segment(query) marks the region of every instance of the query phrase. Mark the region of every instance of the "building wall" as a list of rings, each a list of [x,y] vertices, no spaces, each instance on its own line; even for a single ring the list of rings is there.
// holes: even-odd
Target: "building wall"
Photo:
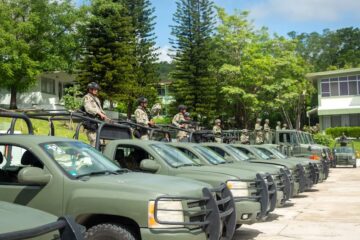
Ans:
[[[68,85],[71,85],[74,81],[74,76],[67,74],[63,72],[56,72],[52,73],[44,73],[37,77],[37,81],[35,86],[34,86],[26,92],[17,94],[17,102],[18,108],[33,108],[56,109],[60,109],[64,108],[60,104],[60,97],[62,97],[64,88]],[[6,89],[0,89],[0,106],[9,106],[11,97],[10,92]],[[45,82],[53,82],[45,87],[44,85]]]

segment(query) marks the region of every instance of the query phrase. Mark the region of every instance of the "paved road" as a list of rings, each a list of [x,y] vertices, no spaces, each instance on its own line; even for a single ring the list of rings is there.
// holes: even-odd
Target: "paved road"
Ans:
[[[318,184],[309,192],[303,193],[299,197],[292,199],[290,204],[287,207],[276,209],[270,217],[270,221],[264,222],[242,227],[236,232],[234,240],[248,240],[252,239],[261,240],[292,240],[296,239],[317,240],[360,240],[360,168],[337,168],[331,170],[330,176],[324,183]]]

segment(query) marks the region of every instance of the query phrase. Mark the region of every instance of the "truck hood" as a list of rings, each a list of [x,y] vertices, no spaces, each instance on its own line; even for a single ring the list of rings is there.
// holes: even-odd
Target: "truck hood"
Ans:
[[[296,167],[297,163],[292,162],[281,159],[271,159],[267,160],[257,159],[253,159],[249,161],[251,162],[260,163],[262,163],[272,165],[285,166],[291,169]]]
[[[93,189],[105,189],[111,191],[128,192],[136,194],[142,194],[148,196],[156,197],[164,195],[185,196],[202,197],[202,189],[205,187],[212,187],[205,183],[194,180],[177,177],[133,172],[117,175],[113,175],[93,176],[82,181],[85,187]]]
[[[183,167],[182,170],[196,172],[196,174],[204,174],[208,175],[212,173],[217,175],[221,175],[226,176],[227,180],[229,175],[234,178],[241,179],[251,180],[255,179],[256,175],[257,174],[253,171],[239,169],[235,169],[231,168],[232,167],[227,165],[229,164],[224,164],[222,165],[207,165],[188,167]]]
[[[282,168],[282,166],[276,165],[267,164],[251,162],[249,161],[241,161],[243,162],[235,161],[237,162],[229,163],[228,162],[229,166],[230,166],[247,170],[259,172],[257,173],[265,173],[276,174],[280,173],[280,168]]]
[[[0,201],[0,233],[4,233],[17,231],[29,229],[37,227],[57,221],[57,217],[39,210],[19,205],[9,203]]]

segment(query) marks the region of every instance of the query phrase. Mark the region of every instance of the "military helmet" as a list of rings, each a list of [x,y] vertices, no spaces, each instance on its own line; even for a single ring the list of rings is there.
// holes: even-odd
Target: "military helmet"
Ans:
[[[138,104],[145,103],[149,102],[148,101],[148,99],[144,97],[140,97],[137,99],[138,103]]]
[[[243,129],[242,131],[243,133],[247,133],[249,131],[247,129]]]
[[[188,108],[184,105],[179,105],[178,107],[178,111],[186,110]]]
[[[99,84],[95,82],[92,82],[88,84],[87,87],[88,91],[90,89],[95,89],[99,90],[100,88]]]
[[[221,120],[220,119],[216,119],[215,122],[215,124],[221,123]]]

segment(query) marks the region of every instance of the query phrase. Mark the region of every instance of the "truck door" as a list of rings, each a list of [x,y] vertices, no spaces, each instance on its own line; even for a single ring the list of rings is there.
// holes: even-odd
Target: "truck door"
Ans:
[[[27,206],[42,210],[58,216],[62,215],[63,183],[63,178],[59,174],[57,175],[46,166],[45,161],[41,161],[33,152],[23,147],[9,144],[3,145],[0,144],[0,200]],[[26,168],[27,167],[35,167],[43,169],[44,172],[51,175],[50,181],[46,185],[26,184],[20,183],[18,179],[18,175],[21,169]]]

